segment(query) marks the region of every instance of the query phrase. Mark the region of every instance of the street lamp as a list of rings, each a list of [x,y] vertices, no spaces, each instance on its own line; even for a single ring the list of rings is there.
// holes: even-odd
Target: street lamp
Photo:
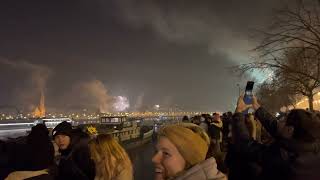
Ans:
[[[159,111],[160,107],[160,105],[156,104],[154,107],[156,111]]]

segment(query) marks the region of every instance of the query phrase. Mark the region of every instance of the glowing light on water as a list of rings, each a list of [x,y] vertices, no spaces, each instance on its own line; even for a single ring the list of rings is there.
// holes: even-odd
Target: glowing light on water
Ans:
[[[113,108],[117,111],[123,111],[129,108],[130,107],[129,103],[129,99],[128,101],[127,97],[121,96],[117,96],[116,98],[115,96],[115,101],[113,105]]]

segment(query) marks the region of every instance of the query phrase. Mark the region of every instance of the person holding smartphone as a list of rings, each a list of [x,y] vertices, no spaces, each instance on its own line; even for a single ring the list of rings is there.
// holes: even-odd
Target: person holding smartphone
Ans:
[[[298,180],[302,179],[315,180],[320,178],[320,171],[318,170],[320,166],[320,145],[319,140],[320,134],[319,130],[320,128],[319,117],[310,112],[300,109],[292,109],[284,120],[278,121],[259,104],[255,96],[252,96],[252,103],[248,104],[244,102],[244,97],[240,95],[237,105],[235,113],[232,120],[233,132],[234,153],[243,158],[244,164],[252,164],[251,169],[254,175],[254,179],[293,179]],[[255,112],[255,116],[274,139],[274,142],[268,145],[262,144],[251,138],[245,124],[244,114],[249,108],[253,108]],[[243,171],[242,174],[238,171],[234,172],[230,171],[229,179],[242,179]],[[232,176],[232,174],[237,174],[237,176]]]

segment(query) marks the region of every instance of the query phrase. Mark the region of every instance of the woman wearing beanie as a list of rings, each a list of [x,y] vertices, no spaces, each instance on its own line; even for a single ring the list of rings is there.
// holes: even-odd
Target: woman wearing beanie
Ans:
[[[198,126],[190,123],[184,123],[177,125],[169,125],[164,127],[159,131],[158,136],[158,142],[156,146],[157,151],[152,160],[155,166],[155,180],[164,180],[168,179],[177,180],[227,180],[226,176],[217,169],[217,165],[215,159],[212,157],[208,159],[205,159],[208,150],[208,146],[210,142],[208,135]]]
[[[94,163],[90,157],[90,153],[88,143],[90,139],[89,135],[83,132],[80,128],[73,129],[71,124],[65,121],[59,124],[53,129],[52,134],[54,141],[59,149],[60,156],[61,157],[57,158],[58,172],[56,179],[61,180],[93,180],[95,176],[95,172]]]

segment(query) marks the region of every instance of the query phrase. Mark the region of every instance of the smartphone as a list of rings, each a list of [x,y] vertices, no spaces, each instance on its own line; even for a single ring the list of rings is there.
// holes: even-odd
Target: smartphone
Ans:
[[[245,104],[252,104],[253,92],[252,93],[253,89],[254,83],[253,81],[248,81],[246,85],[244,97],[244,100]]]

